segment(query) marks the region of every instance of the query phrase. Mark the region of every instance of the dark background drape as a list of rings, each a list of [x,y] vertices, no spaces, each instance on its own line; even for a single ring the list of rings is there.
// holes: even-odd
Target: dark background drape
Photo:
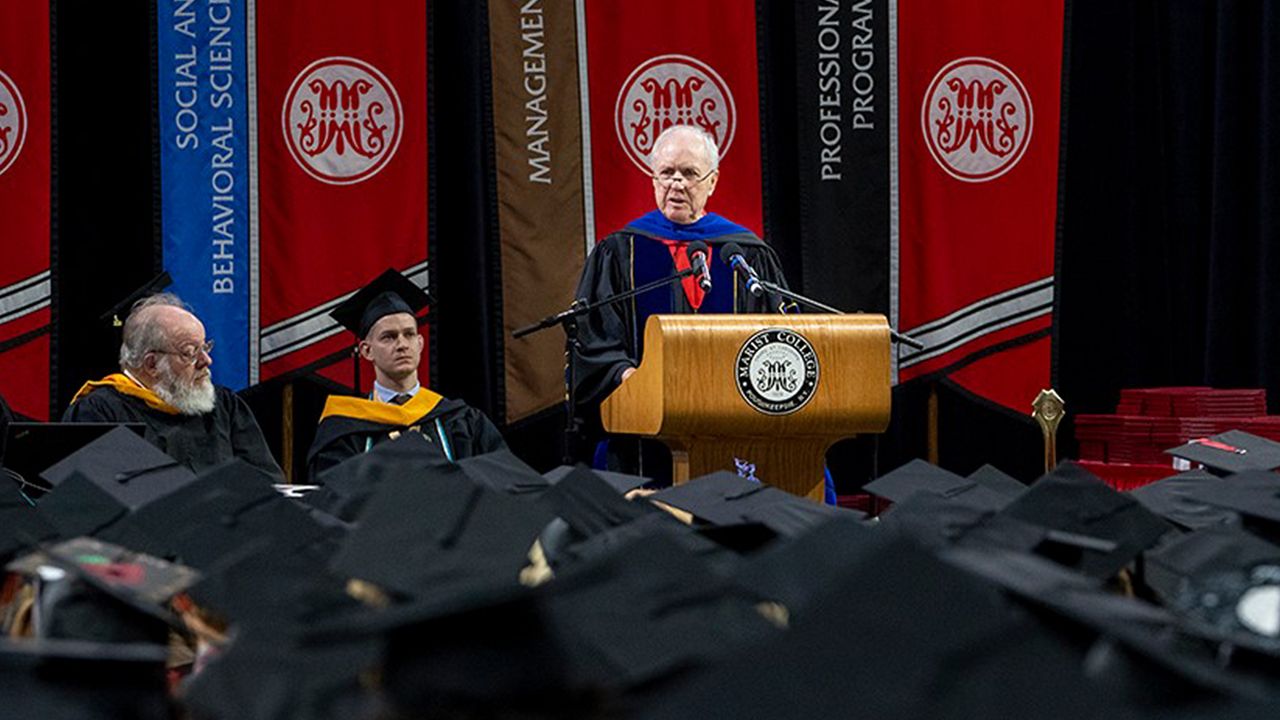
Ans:
[[[1280,397],[1280,341],[1272,330],[1278,306],[1280,219],[1280,9],[1275,3],[1072,0],[1068,28],[1068,101],[1065,107],[1065,167],[1055,335],[1055,383],[1073,413],[1111,411],[1121,387],[1196,384],[1268,388],[1273,412]],[[114,369],[118,335],[96,317],[159,270],[154,133],[152,13],[144,3],[107,4],[55,1],[56,177],[55,338],[56,416],[82,382]],[[496,205],[488,124],[486,7],[470,0],[431,2],[431,114],[434,196],[435,386],[501,418],[501,308],[497,302]],[[944,382],[937,385],[941,464],[965,473],[988,461],[1027,480],[1036,475],[1040,460],[1039,432],[1030,421],[989,405]],[[924,452],[925,404],[930,386],[897,389],[892,427],[878,442],[857,441],[832,454],[831,463],[843,491]],[[793,283],[804,288],[794,233],[798,199],[785,181],[795,165],[785,145],[769,144],[765,156],[766,226]],[[538,466],[559,460],[558,417],[554,410],[505,429],[516,451]],[[790,2],[761,2],[761,42],[775,66],[762,68],[765,78],[795,76],[782,62],[795,31]],[[763,105],[765,138],[785,120],[786,83],[777,83]],[[254,397],[269,439],[279,443],[279,400],[269,390]],[[300,416],[295,453],[305,453],[309,433]],[[1072,452],[1070,424],[1063,427],[1062,451]]]
[[[1063,244],[1060,249],[1057,352],[1058,379],[1072,411],[1111,411],[1123,386],[1198,385],[1268,388],[1272,413],[1280,396],[1280,337],[1274,329],[1280,304],[1280,118],[1280,7],[1271,2],[1076,2],[1072,44]]]

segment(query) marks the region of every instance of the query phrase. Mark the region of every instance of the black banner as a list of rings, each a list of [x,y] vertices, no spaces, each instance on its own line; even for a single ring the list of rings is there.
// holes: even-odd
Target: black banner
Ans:
[[[805,289],[816,297],[843,309],[889,314],[891,213],[891,67],[890,0],[822,0],[795,4],[795,102],[800,244]]]

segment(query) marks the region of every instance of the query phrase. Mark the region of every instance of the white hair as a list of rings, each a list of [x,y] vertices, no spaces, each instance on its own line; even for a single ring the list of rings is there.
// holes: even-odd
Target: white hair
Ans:
[[[132,305],[124,324],[122,342],[119,354],[119,362],[122,369],[132,370],[140,368],[147,352],[163,348],[168,339],[165,328],[155,319],[155,313],[145,311],[149,308],[163,306],[175,307],[190,312],[190,308],[177,296],[171,293],[160,293],[143,298]]]
[[[684,134],[691,135],[702,144],[709,163],[708,171],[716,169],[720,160],[718,147],[711,135],[704,130],[694,125],[682,124],[674,124],[665,129],[656,139],[648,159],[651,169],[655,164],[659,149],[676,134]]]

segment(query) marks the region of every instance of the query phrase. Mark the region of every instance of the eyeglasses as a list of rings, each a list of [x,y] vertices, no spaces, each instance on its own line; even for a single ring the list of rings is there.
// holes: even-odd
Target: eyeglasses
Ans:
[[[652,179],[661,185],[668,187],[672,185],[678,180],[682,180],[686,186],[694,186],[704,181],[716,172],[717,168],[713,168],[704,174],[699,174],[698,170],[693,168],[674,169],[670,167],[652,175]]]
[[[215,343],[211,340],[207,340],[200,344],[192,343],[184,346],[175,351],[173,350],[164,350],[156,349],[151,351],[160,354],[168,354],[177,356],[183,361],[189,364],[195,364],[202,353],[210,356]]]

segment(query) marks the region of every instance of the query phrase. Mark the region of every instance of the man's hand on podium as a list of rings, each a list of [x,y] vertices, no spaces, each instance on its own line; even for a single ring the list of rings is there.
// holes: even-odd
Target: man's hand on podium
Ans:
[[[636,367],[629,367],[624,369],[622,373],[620,378],[620,382],[625,382],[630,376],[636,372]]]

